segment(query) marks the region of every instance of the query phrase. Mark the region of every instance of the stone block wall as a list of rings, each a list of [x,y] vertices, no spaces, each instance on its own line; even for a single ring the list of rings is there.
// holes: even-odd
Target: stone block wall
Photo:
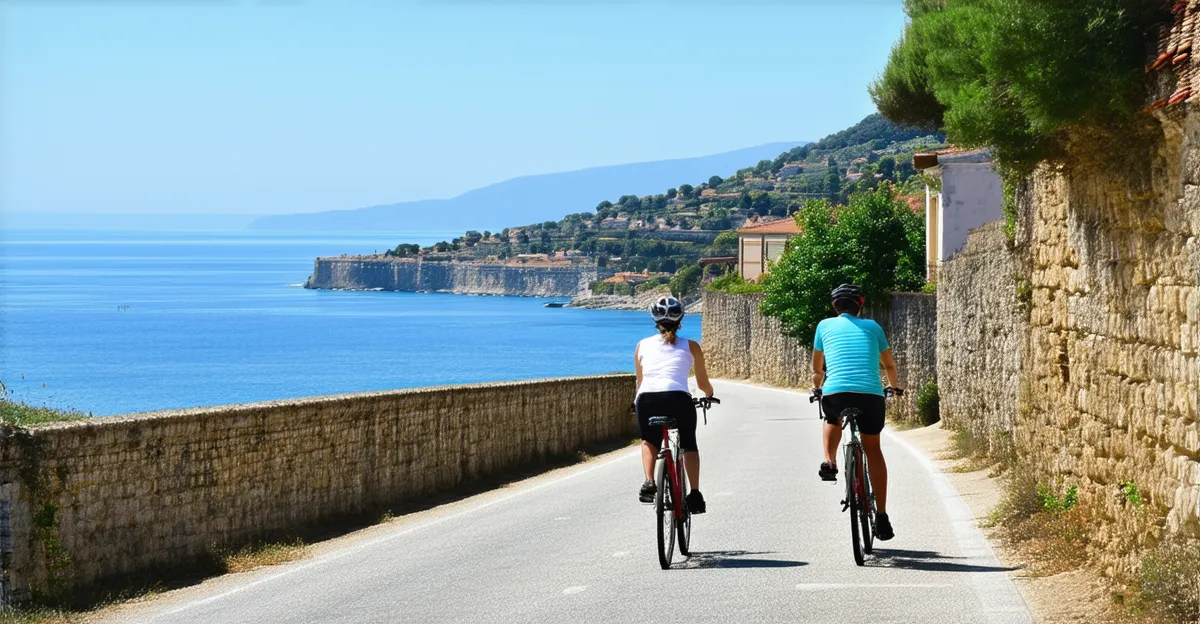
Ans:
[[[6,578],[17,597],[56,586],[84,587],[147,571],[182,566],[205,557],[216,547],[236,547],[253,541],[366,516],[403,502],[462,486],[485,477],[541,463],[595,443],[633,437],[637,425],[629,410],[635,388],[633,375],[606,376],[364,393],[91,419],[6,432],[0,461],[0,510],[8,507],[12,538]]]
[[[948,421],[994,441],[1007,439],[1013,442],[1023,472],[1060,492],[1076,485],[1080,500],[1100,514],[1090,526],[1102,560],[1111,572],[1135,572],[1142,549],[1152,544],[1164,529],[1200,536],[1200,427],[1197,423],[1197,402],[1200,398],[1200,288],[1200,241],[1200,120],[1166,112],[1159,117],[1161,136],[1143,160],[1120,172],[1077,165],[1068,169],[1043,167],[1021,186],[1015,245],[1008,245],[997,222],[971,232],[968,249],[944,264],[939,278],[938,353],[943,413]],[[1121,491],[1123,483],[1133,483],[1147,505],[1137,510]]]
[[[778,320],[759,313],[762,294],[736,295],[705,291],[702,320],[702,343],[710,376],[719,378],[744,379],[761,384],[810,389],[812,376],[811,350],[783,334]],[[886,312],[875,315],[888,336],[898,366],[900,384],[915,391],[889,404],[889,417],[899,420],[916,420],[915,390],[928,381],[936,379],[936,324],[937,304],[935,295],[907,293],[894,295]]]
[[[1019,273],[1016,253],[1010,248],[1002,228],[1002,222],[997,221],[971,231],[966,248],[940,266],[937,307],[938,339],[936,353],[942,416],[950,427],[969,429],[976,438],[987,443],[994,454],[1010,453],[1015,434],[1022,341],[1028,327],[1020,300],[1030,295],[1028,279]]]

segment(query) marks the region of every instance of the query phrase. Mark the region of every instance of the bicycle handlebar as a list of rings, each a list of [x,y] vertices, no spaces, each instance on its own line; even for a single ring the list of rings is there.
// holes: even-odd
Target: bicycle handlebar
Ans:
[[[888,387],[884,389],[884,396],[890,398],[899,397],[904,395],[904,388]],[[822,390],[818,388],[813,390],[809,399],[810,403],[819,401],[823,396]]]

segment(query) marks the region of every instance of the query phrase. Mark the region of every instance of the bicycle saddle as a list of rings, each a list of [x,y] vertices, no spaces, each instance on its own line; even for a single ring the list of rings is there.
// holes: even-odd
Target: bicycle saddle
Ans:
[[[651,426],[664,426],[668,428],[675,428],[677,424],[677,420],[674,418],[663,416],[656,416],[648,418],[648,424]]]

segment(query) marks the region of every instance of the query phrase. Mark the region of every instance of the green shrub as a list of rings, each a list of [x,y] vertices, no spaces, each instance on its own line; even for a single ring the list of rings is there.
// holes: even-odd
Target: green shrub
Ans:
[[[937,286],[936,282],[929,282],[920,288],[922,293],[937,293]]]
[[[0,398],[0,421],[7,424],[24,426],[44,423],[75,420],[89,418],[90,414],[74,410],[57,410],[52,408],[32,406],[5,398]]]
[[[1120,483],[1120,490],[1123,497],[1136,508],[1140,508],[1145,504],[1138,488],[1134,482],[1129,480],[1125,480]]]
[[[918,411],[920,415],[922,424],[929,425],[936,423],[940,420],[940,397],[937,383],[930,379],[918,392],[916,398],[916,403]]]
[[[1078,504],[1078,493],[1077,486],[1071,485],[1066,488],[1064,495],[1060,498],[1047,486],[1043,484],[1038,484],[1036,490],[1037,497],[1043,510],[1055,514],[1060,514],[1074,507]]]
[[[702,275],[702,267],[698,264],[693,264],[681,269],[671,278],[669,283],[672,294],[676,297],[681,298],[688,297],[698,291]]]
[[[750,294],[763,292],[763,286],[757,283],[747,281],[738,273],[734,272],[718,278],[709,283],[706,287],[707,290],[715,292],[721,292],[729,294]]]

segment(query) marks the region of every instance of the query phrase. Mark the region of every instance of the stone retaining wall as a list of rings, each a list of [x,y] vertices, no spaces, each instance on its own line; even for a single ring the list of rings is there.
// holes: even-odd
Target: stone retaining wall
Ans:
[[[147,571],[182,566],[208,556],[216,547],[231,547],[372,514],[402,502],[459,487],[488,476],[538,464],[595,443],[633,437],[637,426],[629,411],[635,388],[633,375],[606,376],[364,393],[92,419],[6,432],[0,464],[0,511],[8,509],[12,549],[5,574],[18,599],[32,589],[80,588]]]
[[[719,378],[744,379],[763,384],[807,389],[811,387],[811,351],[794,339],[783,336],[778,319],[761,315],[759,307],[763,294],[733,295],[705,291],[703,302],[702,343],[710,376]],[[935,295],[908,293],[893,295],[887,313],[876,315],[888,336],[899,370],[899,382],[914,391],[888,405],[890,418],[912,422],[917,419],[915,403],[916,390],[928,381],[936,380],[936,324],[937,304]]]

